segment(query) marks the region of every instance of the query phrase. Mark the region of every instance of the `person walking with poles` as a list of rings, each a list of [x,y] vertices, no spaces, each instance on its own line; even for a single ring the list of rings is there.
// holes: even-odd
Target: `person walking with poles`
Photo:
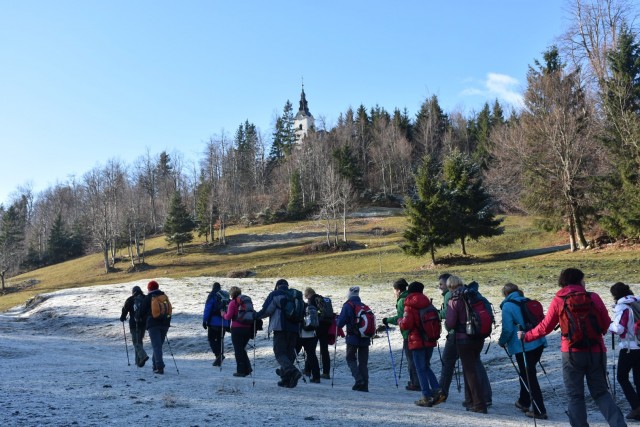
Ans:
[[[515,356],[517,362],[520,381],[520,389],[519,398],[515,402],[515,407],[524,412],[526,416],[541,419],[547,419],[547,414],[537,376],[536,367],[547,344],[544,337],[523,344],[517,333],[520,328],[524,328],[526,324],[521,306],[526,300],[517,285],[508,283],[503,286],[502,292],[505,299],[500,305],[502,312],[502,332],[497,343],[506,350],[509,357]]]
[[[206,300],[203,315],[203,328],[207,330],[207,336],[210,347],[215,357],[212,366],[221,366],[222,360],[225,358],[224,353],[224,335],[230,324],[228,320],[222,318],[222,311],[226,310],[226,306],[229,302],[229,295],[226,291],[222,291],[220,283],[214,282],[212,289],[209,293]]]
[[[433,306],[430,299],[423,293],[424,285],[419,282],[412,282],[408,287],[408,294],[404,303],[404,315],[398,322],[401,330],[409,332],[408,345],[411,350],[414,364],[421,388],[422,398],[416,401],[415,404],[422,407],[430,407],[443,402],[445,398],[441,391],[435,375],[429,366],[433,350],[440,336],[441,328],[441,323],[437,309]],[[430,315],[429,308],[433,309]]]
[[[382,319],[383,324],[388,327],[389,324],[398,325],[398,321],[404,316],[405,300],[408,294],[407,288],[408,284],[404,278],[396,280],[393,284],[394,294],[396,298],[396,306],[397,314],[394,316]],[[408,344],[409,330],[400,330],[403,337],[403,350],[407,360],[407,364],[409,375],[409,380],[405,388],[410,391],[420,391],[421,389],[415,366],[413,362],[412,350],[410,349]]]
[[[164,374],[164,370],[165,364],[163,360],[163,344],[166,338],[171,321],[172,308],[170,303],[166,294],[159,289],[159,285],[155,280],[151,280],[147,286],[148,293],[144,300],[141,308],[140,317],[146,320],[146,326],[151,342],[153,350],[152,363],[153,361],[153,372],[160,375]]]
[[[313,288],[307,287],[304,291],[304,298],[311,304],[315,305],[318,311],[319,324],[315,332],[318,339],[322,365],[322,374],[319,376],[324,379],[331,379],[331,359],[329,349],[330,334],[335,333],[335,316],[330,299],[316,293]],[[333,323],[333,329],[331,327]]]
[[[126,299],[122,311],[119,321],[124,322],[129,316],[129,328],[135,352],[135,364],[139,367],[143,367],[149,358],[143,346],[143,339],[145,334],[146,322],[146,318],[140,318],[140,309],[146,296],[138,285],[132,288],[132,295]]]
[[[246,349],[249,340],[253,338],[254,328],[253,319],[249,322],[245,322],[241,321],[243,317],[240,313],[248,308],[241,298],[242,291],[238,286],[233,286],[229,289],[230,301],[226,311],[223,311],[223,318],[226,322],[231,320],[231,336],[236,362],[236,371],[232,376],[241,377],[245,377],[250,375],[253,371]],[[256,314],[252,312],[251,317]]]
[[[337,320],[337,328],[341,328],[347,326],[346,344],[347,348],[346,353],[346,360],[355,382],[351,390],[364,392],[368,392],[369,379],[368,370],[369,348],[373,334],[375,333],[375,319],[367,306],[363,304],[359,296],[360,288],[357,286],[352,286],[347,293],[348,300],[343,305],[339,316]]]
[[[632,410],[625,419],[640,420],[640,350],[635,329],[635,323],[640,320],[640,299],[636,298],[628,285],[618,281],[609,289],[615,301],[614,312],[614,319],[609,327],[611,333],[619,336],[619,349],[617,379]],[[628,375],[633,371],[633,385]]]
[[[599,295],[594,292],[587,292],[585,288],[584,272],[575,268],[568,268],[561,271],[558,280],[560,288],[552,300],[544,319],[534,328],[527,332],[519,331],[517,336],[527,344],[549,334],[559,325],[561,330],[561,345],[563,378],[569,401],[567,412],[571,426],[578,427],[588,426],[584,387],[585,377],[591,395],[610,427],[621,427],[627,425],[620,409],[616,404],[607,387],[606,368],[606,349],[603,338],[611,322],[606,308]]]

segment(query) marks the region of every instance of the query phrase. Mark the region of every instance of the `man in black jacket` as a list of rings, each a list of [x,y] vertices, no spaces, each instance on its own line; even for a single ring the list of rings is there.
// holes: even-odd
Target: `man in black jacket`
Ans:
[[[133,344],[135,351],[135,362],[137,367],[143,367],[149,358],[143,347],[143,340],[145,333],[146,318],[139,318],[140,309],[146,297],[139,286],[134,286],[132,289],[132,295],[125,301],[120,318],[121,323],[125,321],[128,314],[129,318],[129,326]]]

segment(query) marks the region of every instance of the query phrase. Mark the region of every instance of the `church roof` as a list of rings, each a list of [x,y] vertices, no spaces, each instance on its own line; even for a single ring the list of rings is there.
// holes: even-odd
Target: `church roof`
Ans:
[[[299,109],[295,117],[295,119],[302,119],[306,117],[313,117],[309,111],[305,93],[304,90],[304,85],[303,85],[301,94],[301,98],[299,104]]]

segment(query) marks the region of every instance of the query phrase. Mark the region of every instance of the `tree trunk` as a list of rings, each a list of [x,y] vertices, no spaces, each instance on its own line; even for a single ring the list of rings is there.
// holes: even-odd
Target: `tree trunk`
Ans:
[[[570,245],[570,250],[571,252],[575,252],[577,250],[575,238],[575,229],[574,225],[573,218],[571,215],[568,220],[569,233]]]
[[[5,275],[7,270],[5,269],[4,269],[0,271],[0,278],[2,289],[3,292],[5,289]]]
[[[467,255],[466,251],[465,238],[463,235],[460,239],[461,243],[461,251],[462,255]]]
[[[109,246],[108,242],[104,241],[102,247],[103,245],[103,253],[104,261],[105,273],[109,274]]]
[[[430,252],[433,266],[434,265],[436,264],[435,257],[435,249],[433,243],[430,247]]]
[[[575,226],[577,240],[578,242],[578,246],[580,249],[584,249],[588,248],[588,243],[586,238],[584,234],[584,230],[583,228],[582,221],[578,213],[576,207],[573,210],[573,218]]]

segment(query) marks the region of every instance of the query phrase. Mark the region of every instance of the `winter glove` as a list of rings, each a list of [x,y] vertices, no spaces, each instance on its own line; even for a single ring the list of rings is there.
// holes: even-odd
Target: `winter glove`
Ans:
[[[204,329],[207,329],[208,325],[207,326],[207,322],[203,322],[202,325]]]
[[[382,323],[386,326],[388,327],[388,320],[386,317],[382,319]]]
[[[118,319],[122,322],[125,322],[126,318],[127,317],[120,317],[120,319]]]

